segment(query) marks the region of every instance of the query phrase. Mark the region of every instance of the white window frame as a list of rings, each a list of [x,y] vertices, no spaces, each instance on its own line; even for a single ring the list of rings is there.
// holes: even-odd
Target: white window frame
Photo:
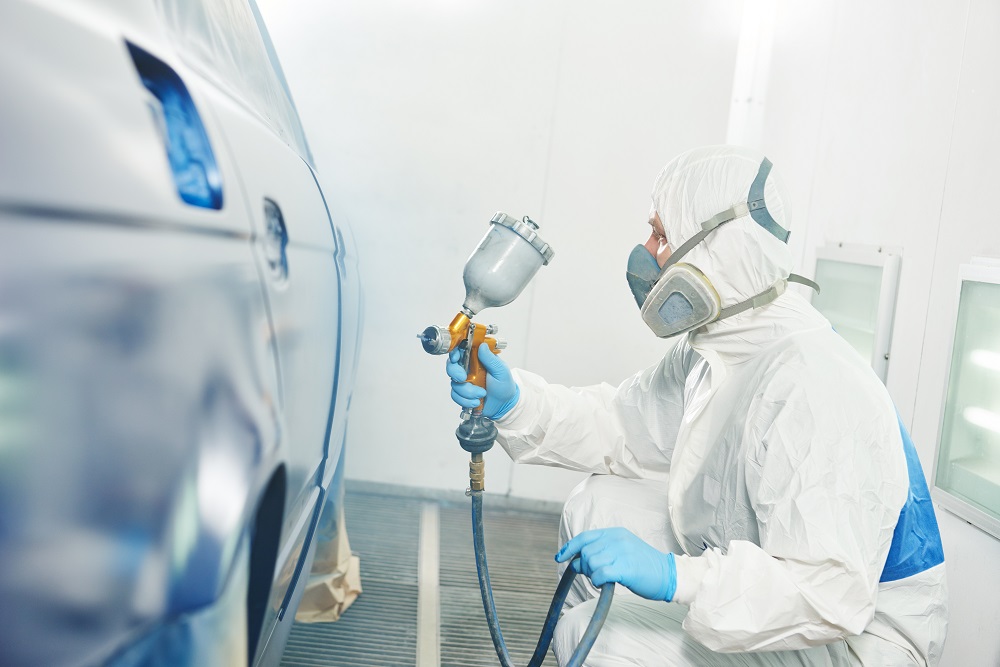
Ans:
[[[946,352],[947,368],[939,418],[938,436],[934,454],[931,482],[933,500],[945,509],[996,538],[1000,538],[1000,519],[974,506],[937,485],[939,463],[944,434],[945,414],[947,407],[947,395],[954,369],[952,363],[958,328],[958,316],[961,303],[961,293],[964,282],[976,282],[1000,285],[1000,260],[983,258],[973,258],[970,264],[960,265],[954,309],[954,323],[949,345]]]
[[[884,384],[887,378],[902,251],[899,247],[874,246],[838,243],[816,248],[816,263],[813,274],[817,275],[818,261],[824,260],[879,267],[883,270],[878,299],[878,307],[875,326],[872,357],[868,362]]]

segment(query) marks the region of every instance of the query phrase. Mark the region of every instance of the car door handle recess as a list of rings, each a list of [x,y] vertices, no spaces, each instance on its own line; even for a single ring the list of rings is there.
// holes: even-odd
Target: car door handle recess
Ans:
[[[289,240],[286,225],[280,208],[277,203],[265,197],[264,205],[265,231],[263,241],[264,252],[272,277],[279,282],[286,280],[288,276],[287,245]]]

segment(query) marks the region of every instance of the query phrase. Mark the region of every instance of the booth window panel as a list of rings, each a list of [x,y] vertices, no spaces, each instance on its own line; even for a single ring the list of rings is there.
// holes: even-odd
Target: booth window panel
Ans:
[[[1000,519],[1000,285],[966,280],[962,285],[937,468],[934,485],[996,519]]]
[[[817,259],[816,280],[822,290],[813,296],[812,303],[831,323],[835,330],[868,362],[872,362],[879,311],[879,299],[883,275],[883,267],[826,259]]]

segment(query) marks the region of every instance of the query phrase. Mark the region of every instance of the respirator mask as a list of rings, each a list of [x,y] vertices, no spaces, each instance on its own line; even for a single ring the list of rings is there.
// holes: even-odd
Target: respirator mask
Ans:
[[[698,334],[704,332],[707,325],[752,308],[760,307],[774,300],[784,292],[788,282],[796,282],[810,286],[818,292],[820,288],[814,282],[795,274],[779,280],[762,292],[734,305],[723,308],[719,294],[708,278],[697,267],[679,261],[711,233],[723,225],[749,214],[754,221],[781,241],[787,243],[789,232],[777,224],[767,209],[764,199],[764,186],[773,164],[765,158],[751,187],[746,200],[716,215],[701,224],[701,230],[675,251],[661,269],[652,255],[643,245],[636,245],[629,257],[626,277],[631,291],[640,309],[643,320],[658,337],[667,338],[696,329]]]

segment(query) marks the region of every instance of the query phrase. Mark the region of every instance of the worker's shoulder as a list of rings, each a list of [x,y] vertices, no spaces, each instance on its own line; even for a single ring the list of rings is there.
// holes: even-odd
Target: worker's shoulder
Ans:
[[[767,358],[762,360],[764,367],[759,376],[763,393],[785,396],[822,395],[826,401],[833,397],[839,403],[852,403],[858,401],[869,401],[875,396],[882,397],[885,392],[884,387],[865,359],[839,335],[832,329],[812,329],[789,336],[770,348]]]
[[[748,455],[759,461],[765,451],[786,451],[798,461],[817,453],[821,460],[871,460],[880,466],[894,456],[893,465],[898,464],[903,449],[899,446],[900,435],[892,400],[881,381],[860,355],[834,331],[802,332],[774,348],[747,403],[747,431]]]

